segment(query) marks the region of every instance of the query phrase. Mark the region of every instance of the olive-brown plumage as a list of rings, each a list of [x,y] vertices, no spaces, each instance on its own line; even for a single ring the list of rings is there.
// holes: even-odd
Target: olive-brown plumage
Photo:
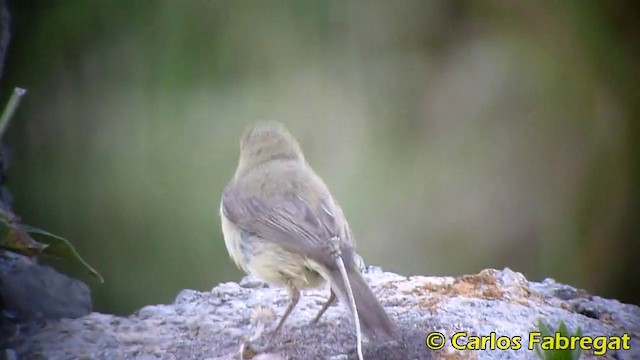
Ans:
[[[273,334],[277,334],[300,298],[300,289],[320,287],[328,280],[332,286],[329,299],[319,312],[314,321],[318,320],[336,297],[345,304],[349,304],[348,290],[335,259],[342,259],[353,294],[361,327],[368,336],[384,335],[392,338],[395,326],[369,288],[360,271],[361,258],[354,251],[355,245],[348,224],[340,207],[330,193],[327,187],[306,162],[297,140],[281,125],[272,123],[253,127],[247,130],[242,137],[240,159],[235,175],[225,188],[221,203],[222,228],[228,253],[240,269],[269,283],[284,286],[289,292],[291,301]]]

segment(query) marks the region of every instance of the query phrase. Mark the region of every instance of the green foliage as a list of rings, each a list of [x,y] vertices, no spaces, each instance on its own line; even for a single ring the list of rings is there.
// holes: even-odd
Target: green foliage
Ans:
[[[30,257],[34,257],[40,255],[46,255],[70,261],[83,267],[92,275],[99,279],[100,282],[104,282],[103,277],[80,256],[70,242],[61,237],[43,230],[27,225],[21,223],[20,218],[11,210],[9,205],[4,203],[0,197],[0,223],[6,226],[4,236],[0,237],[0,249],[13,252]],[[16,88],[8,104],[0,117],[0,139],[19,103],[20,97],[26,93],[25,89]],[[40,241],[36,241],[31,235],[38,235]]]
[[[104,282],[103,277],[81,257],[70,242],[64,238],[46,231],[27,225],[18,223],[9,219],[3,214],[0,222],[9,228],[7,232],[0,242],[0,248],[9,251],[32,257],[39,255],[46,255],[66,260],[83,267],[92,275],[96,277],[100,282]],[[38,235],[39,241],[34,240],[31,235]]]
[[[16,87],[8,103],[3,112],[0,116],[0,138],[1,138],[10,120],[18,106],[20,102],[21,97],[25,95],[27,90],[20,88]]]
[[[538,344],[535,349],[535,353],[540,359],[547,360],[578,360],[581,354],[581,350],[578,346],[575,350],[570,348],[564,349],[542,349]],[[541,318],[538,321],[537,327],[542,337],[554,337],[557,332],[562,337],[581,336],[583,332],[579,326],[574,333],[569,332],[564,322],[560,321],[556,330],[552,329]]]

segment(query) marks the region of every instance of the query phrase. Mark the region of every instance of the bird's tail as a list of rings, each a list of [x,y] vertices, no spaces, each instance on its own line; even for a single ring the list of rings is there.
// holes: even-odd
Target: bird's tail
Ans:
[[[389,339],[395,339],[396,325],[390,318],[369,287],[359,270],[354,266],[349,266],[345,268],[348,281],[352,291],[361,327],[364,333],[370,338],[375,338],[379,335],[383,335]],[[339,268],[328,271],[331,278],[331,286],[340,301],[352,312],[353,312],[346,282],[343,278],[342,273]]]

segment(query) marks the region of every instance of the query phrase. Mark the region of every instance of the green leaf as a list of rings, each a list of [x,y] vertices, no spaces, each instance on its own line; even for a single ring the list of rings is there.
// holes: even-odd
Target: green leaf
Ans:
[[[35,256],[42,252],[47,246],[46,244],[42,244],[32,239],[26,231],[9,226],[8,230],[4,238],[0,242],[0,248],[9,251],[31,257]]]
[[[566,326],[564,322],[562,321],[559,322],[557,333],[558,331],[562,336],[566,336],[569,334]]]
[[[0,116],[0,137],[1,139],[7,127],[20,102],[21,97],[26,94],[26,90],[21,88],[15,87],[12,95],[9,100],[4,110]]]
[[[554,358],[558,359],[559,360],[571,360],[572,352],[572,350],[566,350],[564,351],[560,350],[556,350],[554,351],[555,355]],[[569,335],[568,330],[564,322],[561,320],[558,324],[558,326],[556,332],[565,337]]]
[[[537,346],[536,344],[535,351],[535,352],[538,358],[542,359],[546,359],[545,358],[543,351],[538,344]]]
[[[78,263],[88,270],[89,273],[97,278],[102,283],[104,283],[104,278],[79,255],[71,243],[67,240],[61,237],[43,230],[28,225],[18,224],[17,228],[21,229],[31,234],[40,235],[39,241],[47,245],[42,251],[43,254],[59,258],[72,260]]]
[[[540,332],[542,336],[552,336],[552,332],[548,325],[541,319],[539,319],[538,324],[538,329]]]
[[[71,260],[81,265],[89,271],[89,273],[98,278],[100,282],[104,282],[103,277],[94,269],[79,255],[70,242],[61,237],[40,229],[19,223],[21,219],[8,208],[4,206],[0,208],[0,222],[9,228],[4,238],[0,239],[0,249],[11,251],[27,256],[32,257],[43,254],[65,259]],[[20,102],[21,97],[25,95],[26,90],[21,88],[16,87],[4,110],[0,115],[0,140]],[[41,242],[35,241],[29,234],[40,235]]]
[[[582,349],[578,346],[572,352],[572,360],[577,360],[580,358]],[[577,336],[581,337],[582,335],[582,331],[580,327],[578,327],[575,333],[575,336]]]
[[[543,350],[538,343],[535,348],[535,353],[538,358],[546,360],[576,360],[580,358],[581,352],[579,348],[574,350],[570,349],[562,350],[557,349],[551,350]],[[556,332],[563,336],[569,337],[572,336],[582,336],[582,329],[578,327],[574,334],[571,333],[563,321],[559,321],[557,328],[555,330],[545,323],[542,319],[538,319],[537,328],[541,335],[542,336],[555,336]]]

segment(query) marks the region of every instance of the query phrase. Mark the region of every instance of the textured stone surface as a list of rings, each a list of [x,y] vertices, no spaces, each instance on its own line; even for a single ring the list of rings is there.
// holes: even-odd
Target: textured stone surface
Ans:
[[[535,359],[533,352],[525,350],[456,351],[449,345],[438,351],[429,351],[425,345],[425,336],[432,331],[439,331],[449,336],[458,331],[465,331],[473,335],[488,335],[492,332],[502,335],[523,337],[523,348],[527,346],[527,333],[533,329],[539,317],[554,325],[562,319],[570,328],[581,327],[584,334],[590,336],[631,334],[631,351],[610,352],[603,358],[616,359],[640,359],[640,308],[590,295],[583,291],[549,280],[538,283],[527,281],[521,274],[508,270],[485,270],[478,274],[459,277],[406,277],[369,268],[367,278],[389,313],[402,330],[399,341],[381,343],[371,342],[365,343],[365,357],[369,359]],[[267,323],[266,335],[272,329],[288,303],[286,292],[282,289],[269,287],[254,279],[243,279],[240,284],[224,283],[207,292],[184,290],[178,295],[174,304],[147,306],[127,318],[95,313],[81,318],[33,322],[23,326],[4,344],[20,358],[75,359],[230,359],[237,355],[241,339],[251,337],[262,324]],[[340,303],[330,308],[318,325],[308,325],[327,295],[327,290],[305,291],[298,306],[271,347],[264,350],[265,335],[254,341],[255,359],[355,359],[355,333],[346,311]],[[596,358],[586,352],[584,358]]]
[[[0,251],[0,309],[2,313],[0,317],[6,321],[25,322],[34,320],[79,317],[90,314],[92,306],[89,288],[82,282],[59,273],[50,267],[38,264],[33,260],[11,253]]]

